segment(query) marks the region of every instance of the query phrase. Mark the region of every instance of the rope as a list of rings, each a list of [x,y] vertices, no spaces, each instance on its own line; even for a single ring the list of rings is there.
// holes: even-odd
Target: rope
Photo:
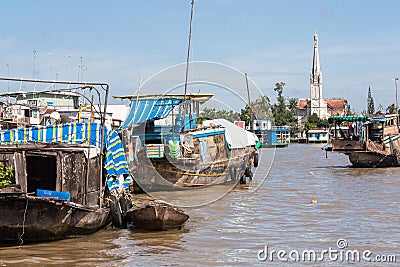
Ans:
[[[19,241],[19,245],[20,247],[23,243],[22,235],[23,236],[25,232],[25,226],[26,216],[28,205],[28,198],[26,198],[26,206],[24,212],[22,227],[22,233],[19,237],[20,243]]]

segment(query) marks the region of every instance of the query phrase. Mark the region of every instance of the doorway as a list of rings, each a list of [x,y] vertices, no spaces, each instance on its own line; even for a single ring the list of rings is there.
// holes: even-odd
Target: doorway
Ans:
[[[27,192],[36,192],[37,189],[56,190],[56,180],[57,176],[56,157],[54,156],[34,156],[30,155],[26,157],[27,182]]]

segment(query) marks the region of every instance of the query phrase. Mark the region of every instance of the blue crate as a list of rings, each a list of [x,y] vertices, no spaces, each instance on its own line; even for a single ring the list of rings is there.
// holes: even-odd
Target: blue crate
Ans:
[[[61,192],[49,190],[39,189],[37,189],[36,196],[40,197],[55,198],[62,200],[70,201],[70,193],[68,192]]]

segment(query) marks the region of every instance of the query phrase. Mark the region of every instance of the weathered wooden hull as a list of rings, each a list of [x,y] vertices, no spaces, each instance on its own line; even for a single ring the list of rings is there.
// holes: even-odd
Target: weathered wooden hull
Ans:
[[[69,236],[91,234],[103,228],[109,222],[108,218],[109,212],[109,208],[99,209],[90,209],[70,202],[62,201],[46,198],[27,196],[24,194],[0,194],[0,243],[6,244],[17,245],[25,243],[48,241],[56,240],[65,238]]]
[[[400,158],[394,155],[386,155],[378,153],[372,152],[358,151],[360,152],[352,152],[346,153],[348,156],[350,161],[354,167],[368,168],[385,167],[395,167],[400,166]]]
[[[138,153],[138,163],[135,169],[135,182],[143,189],[152,191],[178,189],[188,187],[193,187],[213,185],[228,183],[238,183],[244,175],[246,169],[249,165],[249,149],[245,149],[228,159],[217,159],[211,162],[205,163],[198,159],[175,159],[168,157],[152,159],[148,159],[144,153]]]
[[[188,220],[189,216],[187,213],[169,204],[157,201],[150,201],[138,206],[136,206],[127,211],[127,215],[128,219],[132,221],[136,229],[140,229],[154,231],[158,231],[180,229],[184,223]]]

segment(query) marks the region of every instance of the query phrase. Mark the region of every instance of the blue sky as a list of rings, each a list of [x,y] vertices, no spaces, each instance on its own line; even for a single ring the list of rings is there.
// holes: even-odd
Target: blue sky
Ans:
[[[394,77],[400,76],[400,1],[375,1],[347,0],[315,1],[221,0],[197,0],[195,4],[191,61],[210,61],[228,65],[248,74],[264,94],[275,101],[274,83],[282,81],[286,83],[284,94],[289,97],[309,98],[309,80],[313,49],[313,35],[316,29],[319,37],[319,51],[324,83],[323,88],[323,97],[345,97],[356,111],[365,110],[368,87],[371,87],[376,106],[381,104],[385,107],[394,102],[395,94]],[[133,94],[137,88],[140,75],[145,80],[163,69],[186,61],[186,50],[189,30],[190,0],[102,1],[21,1],[15,0],[2,3],[0,19],[0,75],[15,77],[70,80],[82,79],[79,67],[81,56],[84,64],[83,80],[109,82],[112,95]],[[34,66],[33,50],[37,50],[35,67],[37,74],[33,74]],[[237,103],[235,109],[244,103]]]

